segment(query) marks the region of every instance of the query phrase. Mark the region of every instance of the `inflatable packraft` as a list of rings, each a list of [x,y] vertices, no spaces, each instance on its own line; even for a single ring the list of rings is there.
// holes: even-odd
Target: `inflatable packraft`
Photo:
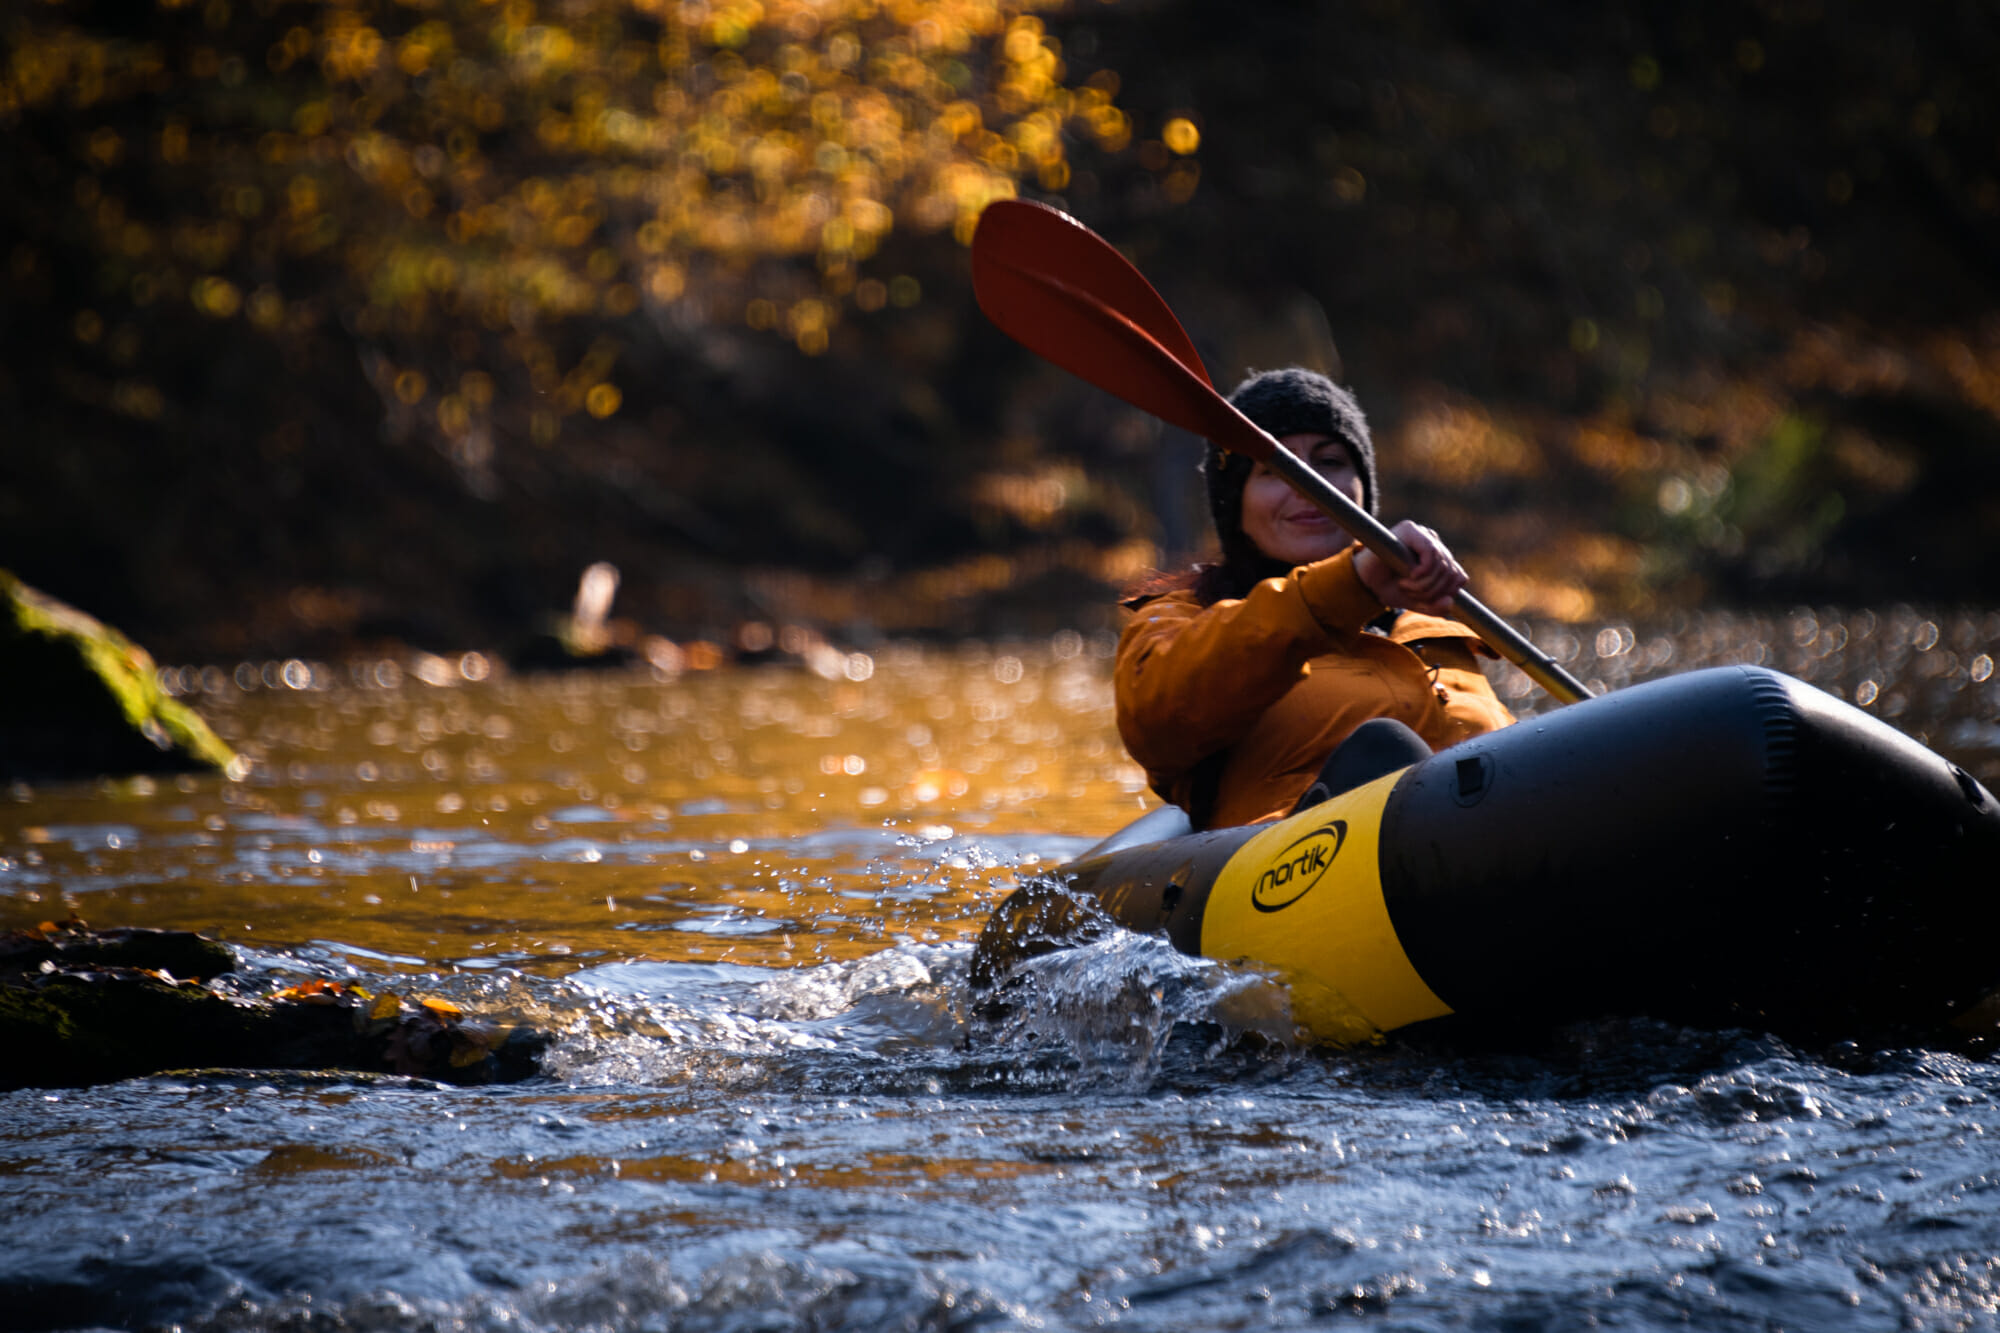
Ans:
[[[1861,710],[1769,669],[1725,666],[1647,683],[1538,716],[1364,781],[1282,821],[1194,834],[1172,806],[1157,811],[1052,875],[1061,892],[1140,932],[1161,932],[1184,952],[1265,966],[1290,984],[1294,1017],[1322,1041],[1352,1042],[1451,1013],[1538,1024],[1621,1012],[1691,1023],[1827,1030],[1945,1022],[2000,984],[2000,803],[1968,773]],[[1034,904],[1047,885],[1010,896],[987,925],[983,953],[1047,917]]]

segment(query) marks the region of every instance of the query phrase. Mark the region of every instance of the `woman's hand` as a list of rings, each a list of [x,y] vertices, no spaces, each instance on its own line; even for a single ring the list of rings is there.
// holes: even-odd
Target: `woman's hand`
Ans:
[[[1387,607],[1398,607],[1435,615],[1449,614],[1454,596],[1468,581],[1464,570],[1434,531],[1405,519],[1391,530],[1416,557],[1408,572],[1399,577],[1378,556],[1364,548],[1354,556],[1354,569],[1361,582]]]

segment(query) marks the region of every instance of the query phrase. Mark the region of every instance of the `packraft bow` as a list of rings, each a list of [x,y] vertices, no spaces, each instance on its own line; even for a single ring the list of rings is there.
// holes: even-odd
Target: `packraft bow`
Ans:
[[[2000,802],[1967,772],[1868,714],[1802,682],[1762,668],[1723,666],[1647,683],[1539,716],[1370,779],[1279,822],[1193,834],[1175,808],[1160,808],[1054,874],[1056,883],[1134,931],[1161,932],[1183,952],[1268,967],[1290,984],[1294,1017],[1322,1041],[1346,1043],[1449,1014],[1505,1016],[1512,1024],[1631,1012],[1679,1022],[1825,1030],[1948,1021],[2000,983]],[[1045,886],[1012,895],[988,922],[981,953],[1006,952],[1010,936],[1048,922]]]

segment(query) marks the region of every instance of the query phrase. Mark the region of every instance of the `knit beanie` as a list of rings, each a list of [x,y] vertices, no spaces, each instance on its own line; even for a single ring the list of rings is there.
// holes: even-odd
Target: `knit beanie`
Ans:
[[[1253,373],[1233,390],[1228,401],[1253,422],[1274,437],[1304,433],[1327,434],[1346,445],[1362,485],[1362,507],[1373,515],[1378,512],[1376,457],[1365,417],[1353,394],[1318,373],[1298,367]],[[1210,510],[1221,544],[1224,565],[1248,570],[1267,562],[1242,531],[1242,490],[1254,464],[1246,455],[1224,451],[1210,441],[1201,467],[1207,486]]]

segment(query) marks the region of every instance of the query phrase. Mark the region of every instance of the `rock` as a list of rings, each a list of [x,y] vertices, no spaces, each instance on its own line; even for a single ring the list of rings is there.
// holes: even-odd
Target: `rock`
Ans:
[[[134,929],[96,931],[73,919],[0,935],[0,1088],[81,1086],[179,1069],[200,1068],[346,1070],[419,1076],[459,1084],[514,1082],[534,1076],[545,1037],[533,1030],[478,1022],[441,999],[414,999],[340,982],[312,981],[268,995],[240,995],[229,982],[236,958],[224,944],[190,932]]]
[[[10,931],[0,936],[0,980],[12,973],[41,968],[45,961],[65,970],[81,970],[92,964],[104,967],[165,972],[178,977],[204,980],[234,971],[236,964],[235,954],[226,945],[193,932],[137,928],[110,929],[97,931],[44,922],[37,929]]]
[[[625,670],[639,662],[638,654],[629,646],[616,644],[593,649],[572,632],[567,621],[563,619],[525,639],[508,654],[508,665],[515,671],[525,673],[602,669],[607,670]]]
[[[623,669],[638,660],[633,647],[638,631],[632,621],[609,621],[609,611],[620,581],[619,570],[608,562],[599,561],[586,568],[581,577],[570,615],[556,619],[522,645],[512,656],[513,667],[524,672],[594,668]]]
[[[0,778],[76,778],[108,773],[227,770],[237,757],[195,712],[164,693],[150,655],[115,630],[0,571]]]
[[[1031,879],[1004,899],[989,917],[977,940],[969,968],[969,980],[975,992],[984,995],[1002,987],[1028,960],[1100,940],[1118,927],[1094,900],[1048,880]]]

